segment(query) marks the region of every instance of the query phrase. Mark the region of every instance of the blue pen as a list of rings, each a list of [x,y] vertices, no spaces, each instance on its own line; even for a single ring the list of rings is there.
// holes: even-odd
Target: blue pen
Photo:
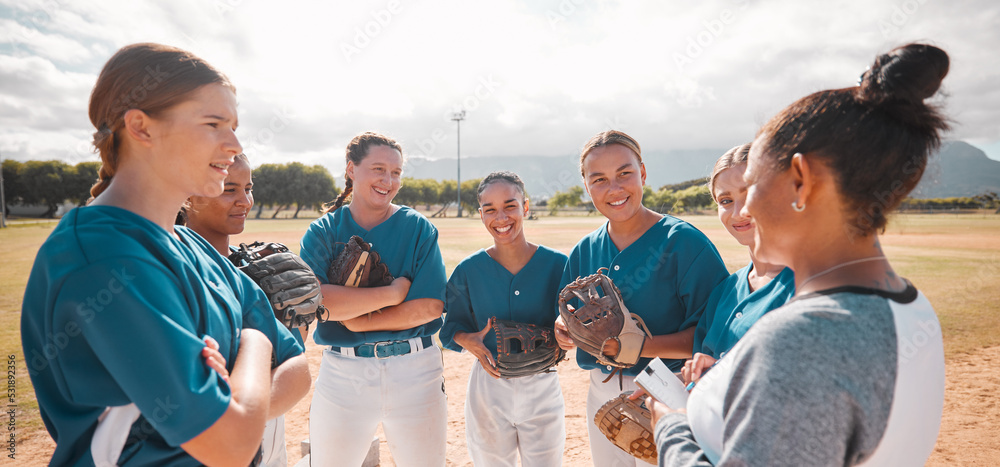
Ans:
[[[713,363],[708,369],[707,368],[703,374],[706,373],[717,365],[721,359],[725,354],[725,352],[724,352],[720,355],[720,359]],[[692,381],[685,387],[685,390],[689,392],[695,387],[695,383],[696,382]]]

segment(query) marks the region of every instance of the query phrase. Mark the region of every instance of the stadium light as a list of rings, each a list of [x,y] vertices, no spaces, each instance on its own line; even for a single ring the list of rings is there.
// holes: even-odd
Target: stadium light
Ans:
[[[453,113],[451,120],[456,121],[457,125],[457,183],[456,187],[457,195],[457,217],[462,217],[461,194],[461,181],[460,158],[460,122],[465,119],[466,113],[463,109],[463,111]]]

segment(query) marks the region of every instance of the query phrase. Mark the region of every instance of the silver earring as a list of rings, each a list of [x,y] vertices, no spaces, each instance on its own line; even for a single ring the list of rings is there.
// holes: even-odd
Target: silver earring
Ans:
[[[806,207],[804,203],[800,206],[795,202],[794,201],[790,204],[795,212],[802,212],[804,211]]]

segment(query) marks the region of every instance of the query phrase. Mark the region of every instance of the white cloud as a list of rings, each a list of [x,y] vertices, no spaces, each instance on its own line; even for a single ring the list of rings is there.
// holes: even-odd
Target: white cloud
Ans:
[[[36,55],[23,58],[0,55],[0,80],[4,85],[0,90],[0,125],[10,131],[22,129],[57,130],[64,129],[69,130],[81,128],[88,124],[86,109],[89,91],[95,78],[91,75],[61,71],[51,62]]]
[[[463,155],[572,155],[591,134],[614,126],[636,134],[646,151],[707,147],[726,148],[749,139],[762,121],[798,97],[821,89],[852,85],[875,54],[910,40],[933,40],[952,56],[952,70],[945,82],[948,112],[959,121],[952,136],[979,141],[1000,141],[1000,66],[993,55],[1000,44],[1000,6],[985,0],[963,5],[940,2],[843,0],[818,4],[790,0],[683,3],[563,0],[500,2],[448,0],[342,2],[335,4],[252,2],[237,0],[184,0],[160,3],[41,0],[2,2],[10,13],[0,27],[28,40],[0,39],[0,118],[4,156],[25,159],[68,152],[74,138],[36,138],[61,126],[67,134],[89,136],[86,107],[89,90],[104,61],[119,47],[132,42],[159,41],[192,50],[228,74],[237,85],[241,116],[241,136],[257,163],[294,160],[340,167],[345,143],[356,133],[369,129],[383,130],[403,142],[408,152],[453,158],[455,125],[445,117],[461,106],[473,107],[462,127]]]

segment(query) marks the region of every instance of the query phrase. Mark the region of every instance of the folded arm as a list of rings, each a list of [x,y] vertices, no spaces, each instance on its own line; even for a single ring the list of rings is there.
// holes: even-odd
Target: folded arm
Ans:
[[[409,291],[410,281],[405,278],[396,278],[389,286],[361,288],[351,287],[329,284],[323,284],[321,288],[324,306],[330,311],[329,319],[335,321],[344,321],[364,315],[372,311],[401,304]]]
[[[384,308],[378,313],[373,313],[342,321],[343,325],[353,332],[386,331],[401,331],[422,325],[441,317],[444,307],[442,300],[427,298],[421,298],[407,301],[395,306]]]
[[[212,466],[223,466],[230,465],[242,467],[249,464],[259,448],[268,414],[271,394],[270,376],[271,344],[265,335],[257,330],[246,328],[242,332],[237,358],[229,378],[232,394],[228,408],[212,426],[180,447],[200,462]]]
[[[285,361],[271,372],[271,393],[269,411],[267,419],[270,420],[283,414],[289,410],[308,393],[311,383],[311,375],[305,354],[300,354]]]

